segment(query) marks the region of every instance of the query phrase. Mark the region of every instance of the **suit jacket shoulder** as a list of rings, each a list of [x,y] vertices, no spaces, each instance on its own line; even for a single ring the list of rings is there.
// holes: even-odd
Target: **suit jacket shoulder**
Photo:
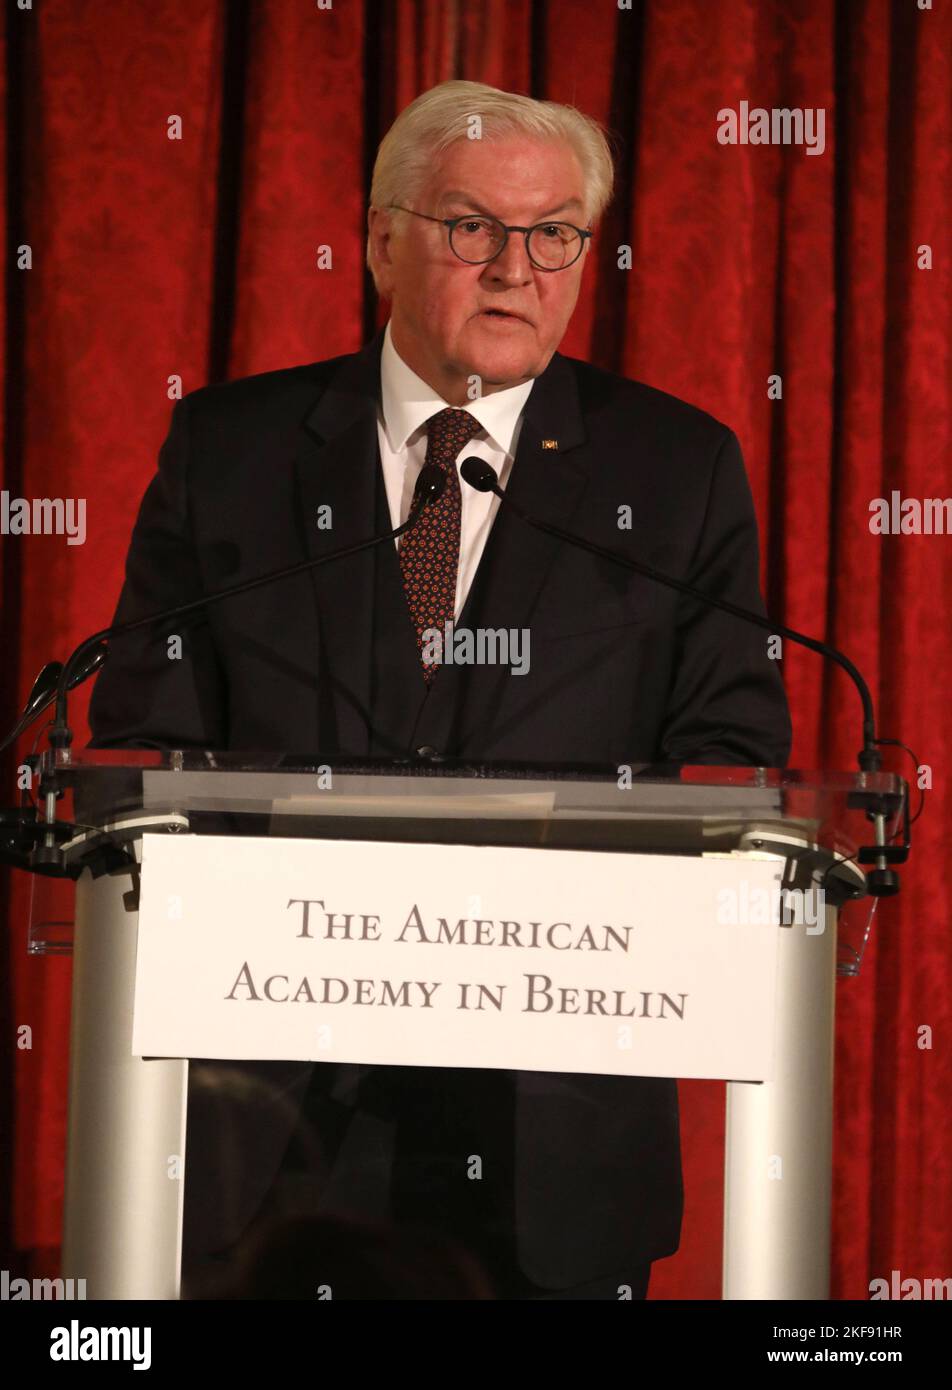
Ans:
[[[578,386],[580,403],[585,415],[596,415],[602,410],[608,409],[627,414],[642,427],[648,428],[659,437],[667,435],[678,440],[680,445],[717,450],[732,433],[729,426],[708,412],[672,394],[644,382],[603,369],[581,359],[564,357],[574,372]]]
[[[353,353],[239,377],[232,380],[204,385],[188,392],[185,398],[200,410],[225,410],[268,403],[314,389],[318,389],[329,380],[340,366],[357,355]]]

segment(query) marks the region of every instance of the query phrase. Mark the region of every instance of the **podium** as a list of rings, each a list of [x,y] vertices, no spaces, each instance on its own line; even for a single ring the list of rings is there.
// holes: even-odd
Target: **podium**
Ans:
[[[829,1295],[831,1170],[835,987],[838,978],[856,974],[862,950],[844,938],[839,913],[847,903],[867,933],[871,902],[860,865],[875,815],[891,836],[906,809],[905,782],[887,773],[814,773],[743,767],[592,769],[438,763],[326,763],[298,756],[193,750],[66,750],[43,754],[43,788],[57,788],[58,843],[75,889],[74,928],[55,938],[34,921],[28,948],[36,954],[72,950],[74,957],[62,1274],[86,1280],[87,1298],[173,1299],[179,1297],[184,1184],[170,1176],[170,1157],[184,1155],[188,1058],[134,1056],[132,1035],[143,842],[152,836],[215,836],[369,842],[368,858],[377,844],[532,848],[540,872],[550,851],[579,850],[614,856],[665,856],[666,901],[656,905],[677,929],[679,874],[687,861],[717,860],[740,873],[754,860],[774,862],[789,890],[822,889],[823,926],[811,934],[783,915],[770,929],[777,937],[772,1076],[760,1082],[718,1076],[727,1083],[722,1294],[725,1299],[826,1299]],[[784,1179],[772,1180],[767,1158],[783,1154]]]

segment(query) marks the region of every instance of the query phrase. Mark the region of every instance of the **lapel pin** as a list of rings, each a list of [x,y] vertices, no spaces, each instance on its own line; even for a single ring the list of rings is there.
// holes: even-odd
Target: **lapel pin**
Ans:
[[[557,439],[544,439],[541,441],[543,449],[558,449],[558,443]]]

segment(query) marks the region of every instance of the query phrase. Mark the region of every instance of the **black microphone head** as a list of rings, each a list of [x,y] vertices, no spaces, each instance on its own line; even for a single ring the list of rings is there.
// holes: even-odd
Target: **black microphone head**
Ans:
[[[55,696],[58,684],[63,668],[62,664],[54,661],[46,664],[36,678],[23,711],[22,718],[33,717],[49,704]]]
[[[498,484],[497,474],[489,462],[475,456],[468,456],[460,466],[461,477],[478,492],[493,492]]]
[[[414,491],[412,508],[421,504],[429,505],[439,500],[442,495],[446,485],[446,474],[443,468],[437,464],[429,464],[422,469],[417,480]]]
[[[70,677],[67,688],[71,689],[83,682],[104,663],[110,652],[106,641],[100,641],[86,652]]]

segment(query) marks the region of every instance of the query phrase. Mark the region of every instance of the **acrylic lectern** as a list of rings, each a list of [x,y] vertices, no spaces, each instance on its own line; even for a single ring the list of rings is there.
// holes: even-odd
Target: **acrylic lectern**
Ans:
[[[905,782],[890,773],[816,773],[733,767],[582,769],[460,764],[324,763],[298,756],[193,750],[66,750],[44,753],[44,776],[56,786],[59,846],[76,888],[72,925],[47,928],[36,892],[28,947],[34,954],[73,951],[73,982],[62,1274],[85,1279],[88,1298],[173,1299],[180,1296],[183,1182],[168,1180],[167,1156],[184,1153],[188,1059],[136,1057],[131,1044],[142,845],[144,836],[292,836],[313,840],[529,847],[543,873],[547,851],[570,848],[614,855],[665,855],[670,861],[669,905],[677,901],[679,868],[687,858],[773,859],[790,891],[819,892],[824,929],[809,933],[779,912],[772,1077],[757,1084],[726,1075],[727,1088],[722,1296],[726,1299],[826,1299],[829,1292],[834,1013],[836,978],[856,974],[872,911],[861,863],[877,816],[882,837],[894,834],[905,808]],[[845,941],[840,913],[845,904],[862,926],[856,944]],[[784,1154],[785,1179],[772,1182],[767,1157]]]

